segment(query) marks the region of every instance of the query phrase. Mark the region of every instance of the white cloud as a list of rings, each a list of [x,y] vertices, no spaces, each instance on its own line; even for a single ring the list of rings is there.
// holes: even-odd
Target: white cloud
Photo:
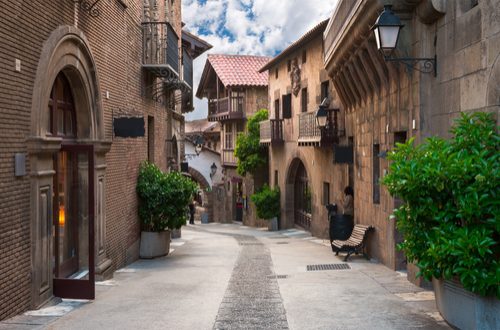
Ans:
[[[185,28],[214,46],[207,53],[262,55],[274,56],[277,52],[281,51],[322,20],[330,17],[338,0],[231,0],[183,0],[182,11],[183,20],[186,24]],[[186,116],[188,120],[207,117],[207,99],[200,100],[195,97],[194,102],[195,110]],[[206,59],[206,53],[194,61],[194,90],[196,91]]]

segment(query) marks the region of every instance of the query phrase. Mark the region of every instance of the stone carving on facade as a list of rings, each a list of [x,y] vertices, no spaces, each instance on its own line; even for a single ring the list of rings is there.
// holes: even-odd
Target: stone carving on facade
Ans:
[[[292,91],[295,96],[297,96],[301,88],[301,71],[296,58],[292,62],[290,74],[291,83],[292,87]]]

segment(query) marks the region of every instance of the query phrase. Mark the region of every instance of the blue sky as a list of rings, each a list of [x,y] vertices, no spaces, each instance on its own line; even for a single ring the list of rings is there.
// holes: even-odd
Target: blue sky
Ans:
[[[182,0],[182,12],[183,20],[186,24],[185,29],[201,37],[214,46],[208,53],[225,54],[263,55],[274,56],[322,20],[330,17],[338,0],[199,0]],[[189,120],[207,117],[207,99],[200,100],[195,97],[194,104],[196,110],[186,116]],[[206,59],[206,53],[194,61],[194,86],[196,90]]]

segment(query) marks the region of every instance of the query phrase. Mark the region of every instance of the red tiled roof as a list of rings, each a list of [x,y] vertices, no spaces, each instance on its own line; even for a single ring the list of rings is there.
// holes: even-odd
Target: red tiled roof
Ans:
[[[259,69],[266,65],[271,58],[272,57],[241,55],[223,55],[209,54],[207,60],[210,64],[221,81],[226,86],[268,86],[268,72],[258,73]]]

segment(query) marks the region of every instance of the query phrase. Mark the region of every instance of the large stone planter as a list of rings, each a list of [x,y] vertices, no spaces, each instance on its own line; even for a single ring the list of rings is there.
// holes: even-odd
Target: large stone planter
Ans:
[[[169,253],[170,245],[170,231],[166,230],[161,232],[150,232],[142,231],[141,233],[140,250],[139,257],[145,259],[149,259],[164,256]]]
[[[268,230],[271,231],[277,231],[278,229],[278,221],[277,217],[271,218],[273,219],[268,220]]]
[[[451,325],[460,329],[466,330],[471,329],[479,329],[483,330],[490,329],[500,329],[500,300],[493,297],[482,297],[465,290],[458,282],[453,281],[433,279],[433,283],[437,307],[444,319]]]

